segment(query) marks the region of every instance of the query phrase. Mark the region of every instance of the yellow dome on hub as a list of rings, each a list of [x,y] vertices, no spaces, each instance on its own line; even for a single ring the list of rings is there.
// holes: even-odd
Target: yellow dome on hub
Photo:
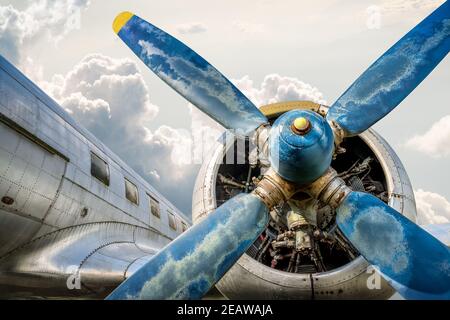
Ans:
[[[309,128],[310,124],[309,120],[304,117],[299,117],[295,119],[293,123],[293,127],[297,130],[301,132],[303,132],[307,130]]]

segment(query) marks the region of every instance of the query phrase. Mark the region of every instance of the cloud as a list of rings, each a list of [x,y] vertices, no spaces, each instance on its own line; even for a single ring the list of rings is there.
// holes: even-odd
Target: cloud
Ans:
[[[431,10],[436,8],[446,1],[443,0],[383,0],[382,7],[386,12],[399,13],[421,10]]]
[[[100,123],[104,123],[108,122],[111,117],[111,111],[109,105],[109,103],[104,100],[100,99],[96,99],[90,100],[84,96],[80,92],[71,93],[68,97],[60,98],[60,102],[69,113],[76,116],[86,127],[92,127]]]
[[[99,54],[88,55],[78,63],[66,74],[53,76],[50,81],[43,81],[43,68],[26,55],[40,42],[57,43],[73,30],[80,28],[80,15],[82,10],[88,7],[90,0],[37,0],[20,10],[10,5],[0,7],[0,41],[2,45],[0,51],[8,60],[17,65],[30,77],[35,81],[78,121],[117,154],[127,163],[179,207],[190,211],[191,193],[197,168],[189,162],[190,153],[185,150],[191,146],[190,132],[175,129],[163,125],[153,132],[147,126],[157,115],[159,108],[150,102],[149,91],[135,63],[126,59],[115,59]],[[188,192],[174,194],[172,189],[176,186]],[[200,25],[189,28],[193,32],[200,30]]]
[[[176,26],[177,31],[181,34],[193,34],[205,32],[207,31],[207,27],[204,24],[200,23],[189,23],[187,24],[181,24]]]
[[[115,59],[99,54],[92,54],[85,57],[78,63],[65,75],[55,75],[50,82],[42,83],[43,89],[52,96],[77,120],[142,176],[152,183],[155,187],[171,201],[189,215],[193,185],[198,167],[190,162],[191,135],[188,131],[175,129],[164,125],[153,131],[148,128],[149,123],[155,118],[159,110],[158,106],[151,103],[149,89],[137,67],[136,63],[128,59]]]
[[[244,33],[248,33],[251,34],[264,32],[264,25],[262,24],[253,23],[241,21],[234,21],[232,24],[233,27],[239,31]]]
[[[19,10],[11,5],[0,7],[0,31],[1,53],[6,56],[9,60],[15,64],[20,64],[27,63],[26,58],[23,53],[37,42],[43,40],[55,43],[65,37],[70,31],[80,28],[80,19],[81,11],[89,5],[90,0],[70,0],[66,1],[50,0],[40,0],[32,2],[23,10]]]
[[[149,125],[159,112],[159,108],[150,101],[150,91],[137,67],[136,63],[128,59],[116,59],[100,54],[90,54],[84,58],[65,74],[54,75],[50,82],[41,82],[41,87],[52,96],[77,120],[142,176],[171,201],[186,213],[190,212],[193,187],[200,164],[206,161],[214,142],[225,129],[193,106],[189,104],[191,119],[191,131],[176,129],[164,124],[155,130],[151,130]],[[297,79],[274,74],[266,76],[260,85],[256,86],[248,76],[233,81],[257,106],[278,101],[306,99],[324,103],[323,97],[318,89]]]
[[[419,189],[414,192],[415,196],[418,216],[417,217],[417,222],[421,225],[446,223],[450,222],[450,202],[444,197],[436,193],[430,192]]]
[[[149,175],[155,179],[156,181],[160,181],[160,176],[158,172],[156,171],[158,170],[153,170],[149,172]]]
[[[192,154],[192,161],[195,163],[200,164],[207,160],[217,140],[224,131],[226,129],[213,120],[207,115],[201,111],[191,104],[188,105],[189,109],[191,118]]]
[[[253,80],[247,75],[239,79],[231,79],[231,82],[249,98],[255,106],[259,107],[267,104],[285,101],[304,100],[309,100],[319,103],[326,104],[326,101],[319,89],[294,77],[287,77],[276,74],[268,74],[263,80],[259,86],[255,84]],[[225,129],[222,126],[200,111],[191,104],[189,104],[192,120],[192,126],[193,130],[202,130],[207,131],[212,129],[214,130],[209,132],[211,136],[216,136]]]
[[[112,121],[122,121],[121,125],[129,124],[131,120],[142,123],[141,119],[152,120],[158,112],[158,107],[152,104],[149,97],[148,88],[139,72],[135,63],[128,59],[115,59],[99,54],[93,54],[85,57],[71,70],[65,75],[55,75],[50,82],[44,82],[41,86],[65,108],[76,116],[81,122],[86,123],[94,113],[100,113]]]
[[[308,100],[324,104],[326,103],[321,92],[315,87],[296,78],[283,76],[276,74],[270,74],[265,77],[259,86],[247,75],[239,79],[231,79],[231,82],[238,88],[258,107],[267,104],[285,101],[302,100]],[[199,110],[191,104],[189,104],[191,119],[191,128],[193,141],[192,148],[193,161],[196,163],[201,163],[207,159],[217,138],[222,134],[225,129],[207,115]]]
[[[366,16],[366,25],[368,29],[380,29],[384,25],[392,25],[400,22],[411,21],[417,22],[422,20],[424,17],[442,4],[445,0],[385,0],[369,6],[365,9]]]
[[[265,76],[260,86],[256,87],[248,75],[238,80],[232,80],[235,85],[257,106],[284,101],[307,100],[322,104],[326,104],[322,94],[319,89],[294,77],[288,77],[275,74],[270,74]]]
[[[433,124],[428,131],[421,135],[416,135],[409,139],[405,144],[406,147],[429,155],[436,158],[448,156],[450,155],[450,144],[448,143],[450,140],[450,114],[442,118]]]

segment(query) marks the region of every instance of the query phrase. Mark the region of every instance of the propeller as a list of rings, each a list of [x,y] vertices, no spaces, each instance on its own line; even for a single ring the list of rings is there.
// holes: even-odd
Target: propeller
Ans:
[[[367,193],[351,192],[337,209],[336,221],[340,229],[366,260],[377,268],[378,270],[403,297],[409,299],[450,299],[450,250],[442,243],[420,227],[406,218],[377,198]]]
[[[289,199],[295,192],[302,190],[336,209],[336,222],[347,238],[368,261],[375,266],[400,294],[412,299],[450,299],[450,250],[441,242],[377,198],[369,194],[352,191],[330,166],[334,146],[343,138],[363,132],[393,109],[419,84],[448,53],[450,46],[450,2],[447,1],[420,23],[363,73],[332,106],[325,120],[310,110],[294,110],[281,115],[265,137],[268,142],[270,167],[252,193],[238,195],[223,204],[164,248],[109,295],[107,299],[200,299],[240,257],[267,226],[269,210]],[[246,135],[268,122],[266,118],[237,88],[212,66],[188,47],[163,31],[129,12],[122,12],[113,23],[113,30],[152,71],[189,101],[225,127]]]
[[[343,131],[343,136],[352,136],[363,132],[385,116],[398,105],[418,86],[449,52],[450,48],[450,1],[447,1],[437,9],[402,38],[376,61],[343,93],[331,107],[327,115],[327,120],[336,123]]]
[[[268,208],[255,194],[240,194],[227,201],[212,213],[208,215],[199,223],[190,228],[163,249],[110,294],[106,299],[199,299],[214,285],[251,245],[267,226],[268,220]]]
[[[260,112],[258,108],[223,75],[203,58],[187,46],[175,38],[139,17],[128,12],[123,12],[117,16],[113,24],[114,31],[144,63],[149,69],[181,95],[198,108],[226,128],[234,130],[237,134],[247,135],[261,125],[268,122],[267,118]]]

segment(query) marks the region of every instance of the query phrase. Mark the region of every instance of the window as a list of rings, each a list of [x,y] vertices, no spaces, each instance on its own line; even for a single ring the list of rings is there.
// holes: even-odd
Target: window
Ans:
[[[185,232],[188,228],[185,222],[183,220],[182,222],[182,232]]]
[[[107,163],[95,154],[91,152],[91,175],[103,183],[108,187],[110,182],[109,177],[109,168]]]
[[[126,198],[131,202],[137,205],[138,205],[138,191],[136,186],[132,183],[129,180],[125,179],[125,184]]]
[[[153,197],[149,195],[148,194],[150,205],[150,210],[153,216],[160,218],[160,208],[159,201]]]
[[[176,224],[175,218],[173,214],[169,211],[167,211],[168,215],[170,229],[171,227],[174,231],[175,230],[177,229]]]

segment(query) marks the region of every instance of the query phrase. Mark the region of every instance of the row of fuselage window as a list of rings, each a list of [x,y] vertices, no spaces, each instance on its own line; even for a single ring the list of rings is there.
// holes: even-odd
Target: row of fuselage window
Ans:
[[[91,152],[91,175],[100,181],[107,186],[109,186],[110,182],[109,166],[105,161],[95,154],[96,153]],[[130,181],[125,177],[125,195],[128,200],[135,205],[139,205],[139,199],[137,186]],[[149,201],[151,214],[159,219],[161,218],[160,207],[159,201],[151,195],[147,193],[148,201]],[[169,224],[170,228],[176,231],[177,229],[177,220],[174,214],[168,210],[167,211]],[[187,225],[184,221],[180,221],[181,223],[181,229],[183,233],[187,229]]]

